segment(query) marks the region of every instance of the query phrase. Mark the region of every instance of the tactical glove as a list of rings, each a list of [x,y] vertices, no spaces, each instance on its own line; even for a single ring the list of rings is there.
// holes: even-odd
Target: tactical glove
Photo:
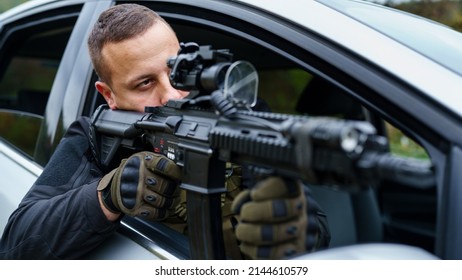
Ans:
[[[279,177],[271,177],[257,183],[254,188],[242,191],[234,200],[232,206],[232,210],[236,215],[238,222],[235,228],[237,239],[241,242],[240,247],[242,253],[247,257],[254,259],[283,259],[305,251],[307,250],[307,226],[308,220],[306,208],[306,200],[301,182],[285,181]]]
[[[122,160],[120,166],[103,177],[98,186],[98,191],[102,191],[102,200],[105,206],[111,211],[116,213],[121,212],[131,216],[137,216],[148,219],[155,220],[161,220],[166,218],[173,213],[179,198],[179,191],[178,184],[181,178],[181,170],[174,162],[161,155],[149,152],[139,152],[126,159]]]

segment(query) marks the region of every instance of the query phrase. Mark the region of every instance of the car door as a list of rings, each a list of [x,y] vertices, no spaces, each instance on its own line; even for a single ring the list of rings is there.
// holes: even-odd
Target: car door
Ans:
[[[76,5],[71,7],[55,7],[48,10],[43,8],[32,9],[20,16],[4,17],[1,22],[0,43],[1,52],[0,57],[0,139],[2,160],[1,177],[3,182],[0,190],[2,199],[1,226],[2,231],[11,212],[17,207],[18,203],[41,172],[41,167],[33,160],[37,145],[37,141],[40,130],[44,125],[45,108],[69,38],[76,22],[81,6]]]

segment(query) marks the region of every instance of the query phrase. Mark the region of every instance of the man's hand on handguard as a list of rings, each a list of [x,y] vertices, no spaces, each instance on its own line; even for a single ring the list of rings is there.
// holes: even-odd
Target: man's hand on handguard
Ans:
[[[253,188],[242,191],[234,200],[232,206],[232,210],[236,215],[238,222],[235,229],[237,239],[241,242],[240,246],[241,252],[251,259],[284,259],[306,251],[310,247],[307,234],[308,218],[306,207],[306,199],[302,184],[298,182],[285,180],[279,177],[270,177],[257,183]]]
[[[167,218],[174,210],[179,198],[179,190],[178,185],[181,178],[181,170],[174,162],[164,156],[149,152],[139,152],[122,161],[119,167],[115,169],[103,177],[98,186],[105,208],[115,213],[120,212],[132,216],[136,216],[153,220],[161,220]]]

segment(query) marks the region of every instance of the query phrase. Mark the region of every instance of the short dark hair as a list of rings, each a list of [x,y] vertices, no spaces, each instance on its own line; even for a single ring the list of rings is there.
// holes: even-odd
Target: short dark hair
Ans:
[[[104,64],[102,54],[102,50],[105,44],[110,43],[117,43],[135,37],[144,33],[152,26],[158,22],[163,22],[169,27],[168,23],[158,14],[152,10],[144,6],[136,4],[120,4],[112,7],[101,13],[90,34],[87,42],[90,55],[95,71],[101,80],[107,82],[111,82],[107,80],[110,74]]]

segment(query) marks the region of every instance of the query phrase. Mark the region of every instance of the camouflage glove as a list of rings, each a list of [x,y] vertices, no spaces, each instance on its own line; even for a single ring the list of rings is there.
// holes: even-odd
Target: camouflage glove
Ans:
[[[237,215],[236,236],[241,243],[240,247],[243,254],[252,259],[283,259],[305,251],[306,251],[307,227],[308,218],[306,208],[306,200],[301,183],[284,181],[281,177],[271,177],[257,183],[254,188],[245,190],[240,193],[233,202],[232,207],[232,211]]]
[[[99,184],[97,189],[102,192],[103,203],[107,208],[113,212],[121,212],[131,216],[137,216],[148,219],[155,220],[161,220],[167,218],[174,210],[179,198],[179,189],[177,186],[181,177],[181,170],[174,162],[161,155],[149,152],[139,152],[122,161],[119,167],[115,169],[103,177]]]

